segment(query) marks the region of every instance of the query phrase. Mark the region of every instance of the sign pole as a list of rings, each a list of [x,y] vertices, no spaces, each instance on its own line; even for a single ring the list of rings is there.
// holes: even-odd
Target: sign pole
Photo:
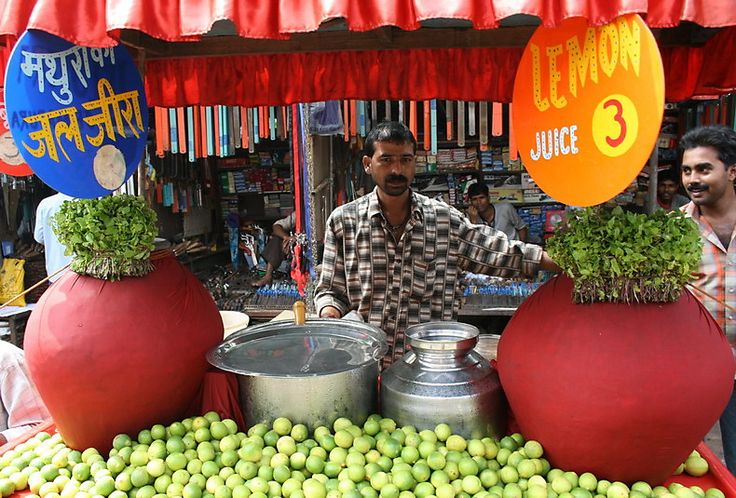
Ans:
[[[646,210],[647,214],[653,214],[657,206],[657,196],[658,174],[658,148],[655,143],[655,146],[649,158],[648,164],[649,176]]]

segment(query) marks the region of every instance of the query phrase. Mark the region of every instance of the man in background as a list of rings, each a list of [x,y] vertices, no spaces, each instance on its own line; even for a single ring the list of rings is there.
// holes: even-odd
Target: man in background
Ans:
[[[252,285],[257,286],[264,286],[271,283],[273,276],[273,271],[279,267],[290,250],[290,245],[294,243],[295,238],[292,234],[296,227],[296,213],[292,211],[292,214],[275,222],[272,227],[272,233],[261,255],[267,263],[266,274]]]
[[[471,204],[467,211],[468,216],[470,221],[475,224],[484,224],[505,233],[510,240],[519,240],[523,242],[527,241],[528,229],[527,224],[521,219],[516,210],[510,203],[506,202],[491,203],[489,196],[489,187],[481,182],[477,182],[470,185],[468,189],[468,197]]]
[[[679,209],[690,202],[689,198],[678,193],[679,185],[679,177],[671,170],[659,172],[657,180],[657,207],[666,211],[671,211]]]
[[[26,432],[49,417],[46,408],[31,382],[25,367],[23,351],[6,341],[0,341],[0,446],[21,436]]]
[[[34,233],[34,239],[44,246],[44,253],[46,266],[46,270],[50,283],[56,282],[63,272],[56,275],[56,272],[68,265],[71,261],[72,257],[65,254],[66,248],[61,243],[51,227],[51,219],[57,213],[64,202],[75,199],[63,193],[58,193],[42,200],[39,204],[36,211],[36,219]]]
[[[736,345],[736,314],[733,310],[736,305],[736,225],[736,193],[733,188],[736,177],[736,131],[724,126],[707,126],[693,129],[683,136],[679,144],[683,151],[681,170],[682,182],[692,201],[681,209],[698,224],[703,246],[703,250],[699,272],[693,285],[711,296],[693,291],[723,330],[733,349]],[[733,394],[720,420],[725,461],[729,471],[736,474],[736,394]]]

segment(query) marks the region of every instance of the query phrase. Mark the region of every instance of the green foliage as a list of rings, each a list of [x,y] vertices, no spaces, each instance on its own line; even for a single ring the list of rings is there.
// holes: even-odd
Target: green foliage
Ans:
[[[682,213],[659,210],[652,215],[634,214],[617,207],[611,211],[595,208],[589,208],[571,215],[569,219],[548,242],[547,252],[574,281],[574,298],[577,303],[600,302],[668,302],[677,300],[684,285],[692,279],[692,273],[697,270],[701,256],[702,244],[696,224]]]
[[[152,267],[149,257],[154,245],[154,239],[158,231],[156,214],[141,198],[129,195],[106,196],[100,199],[81,199],[63,203],[59,211],[52,219],[52,227],[62,244],[66,246],[68,255],[75,255],[70,268],[75,272],[107,280],[117,280],[125,276],[141,276],[151,271]]]

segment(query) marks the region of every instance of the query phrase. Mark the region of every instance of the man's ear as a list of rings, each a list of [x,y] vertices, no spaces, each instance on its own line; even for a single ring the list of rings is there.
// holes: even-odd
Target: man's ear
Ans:
[[[366,155],[364,155],[362,159],[363,167],[364,165],[364,170],[367,174],[371,175],[371,158]]]
[[[728,176],[731,182],[736,181],[736,164],[729,166],[728,171]]]

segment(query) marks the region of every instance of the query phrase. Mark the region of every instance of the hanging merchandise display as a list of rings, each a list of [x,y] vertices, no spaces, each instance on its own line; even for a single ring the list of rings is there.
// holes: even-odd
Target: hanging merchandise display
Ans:
[[[296,282],[300,294],[304,297],[309,276],[308,261],[309,254],[307,241],[309,232],[311,232],[311,224],[308,216],[304,224],[304,213],[309,213],[309,201],[308,174],[307,169],[309,164],[306,160],[306,138],[303,105],[295,104],[292,108],[292,141],[294,181],[294,201],[296,217],[296,228],[297,240],[294,246],[290,277]]]

